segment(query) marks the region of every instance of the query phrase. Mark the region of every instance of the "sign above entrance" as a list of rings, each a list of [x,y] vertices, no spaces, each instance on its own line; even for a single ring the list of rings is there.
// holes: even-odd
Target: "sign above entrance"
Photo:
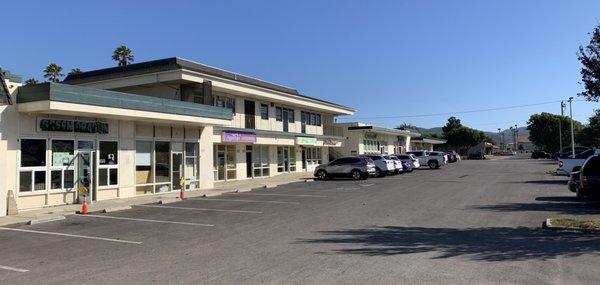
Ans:
[[[222,131],[222,141],[225,142],[230,142],[249,143],[255,143],[256,141],[256,134],[252,133],[240,132],[228,132],[224,131],[223,133]]]
[[[81,121],[56,119],[41,118],[39,121],[39,131],[58,132],[74,132],[78,133],[99,134],[108,134],[108,130],[109,128],[108,123],[100,122]]]
[[[316,145],[317,141],[316,138],[312,137],[296,137],[296,143],[299,145]]]
[[[338,144],[340,141],[336,139],[328,138],[323,140],[323,144],[327,146],[334,146],[338,145]]]

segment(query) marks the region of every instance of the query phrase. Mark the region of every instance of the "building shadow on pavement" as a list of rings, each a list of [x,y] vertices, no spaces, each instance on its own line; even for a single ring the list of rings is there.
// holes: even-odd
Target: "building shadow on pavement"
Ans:
[[[329,252],[318,252],[322,254],[353,254],[369,256],[386,256],[433,252],[437,253],[434,259],[461,257],[479,261],[520,261],[555,258],[559,256],[570,257],[586,254],[600,255],[600,236],[592,234],[554,232],[540,229],[499,227],[469,228],[458,229],[454,228],[438,228],[416,227],[387,226],[383,227],[375,227],[318,232],[322,238],[297,240],[297,243],[312,244],[326,244],[335,245],[342,248],[333,249]]]
[[[574,197],[562,197],[559,196],[555,197],[538,197],[534,203],[506,203],[490,205],[485,205],[469,207],[469,209],[503,212],[515,212],[540,211],[549,212],[550,215],[600,215],[600,203],[596,202],[587,202],[578,200]]]

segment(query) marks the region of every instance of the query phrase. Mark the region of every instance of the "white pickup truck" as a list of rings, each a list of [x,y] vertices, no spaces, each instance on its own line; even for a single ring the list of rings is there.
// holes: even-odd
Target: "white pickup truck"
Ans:
[[[578,154],[576,154],[574,158],[571,157],[559,158],[558,163],[558,167],[557,171],[556,171],[558,175],[564,175],[569,176],[575,167],[579,166],[580,167],[583,165],[587,158],[595,154],[600,154],[600,149],[595,150],[591,149]]]
[[[419,160],[420,166],[426,165],[433,169],[436,169],[442,166],[447,164],[447,159],[448,159],[447,155],[443,152],[431,152],[423,150],[418,151],[411,151],[406,154],[412,154],[416,156]]]

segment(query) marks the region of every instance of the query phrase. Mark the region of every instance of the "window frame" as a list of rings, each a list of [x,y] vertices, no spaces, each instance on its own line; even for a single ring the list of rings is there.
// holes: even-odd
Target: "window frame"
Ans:
[[[120,158],[119,142],[118,140],[110,139],[104,139],[100,140],[97,140],[97,147],[96,151],[98,152],[98,158],[102,156],[101,149],[102,142],[116,142],[116,164],[100,164],[99,160],[97,164],[96,179],[98,187],[98,190],[109,189],[115,188],[119,186],[119,156]],[[106,169],[106,177],[107,185],[100,185],[100,173],[101,169]],[[112,169],[116,169],[117,173],[117,179],[116,184],[111,184],[111,175],[110,173]]]
[[[268,104],[265,104],[261,103],[260,106],[260,115],[262,120],[268,120],[269,118],[269,108]]]

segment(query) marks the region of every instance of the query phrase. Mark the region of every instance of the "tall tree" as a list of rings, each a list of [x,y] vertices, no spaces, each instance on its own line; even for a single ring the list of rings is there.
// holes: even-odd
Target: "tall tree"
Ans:
[[[590,147],[594,147],[599,148],[600,146],[600,109],[595,111],[595,114],[589,118],[589,124],[582,129],[577,135],[576,140],[579,144]]]
[[[118,66],[124,66],[129,64],[133,62],[134,61],[134,57],[133,53],[131,49],[124,45],[119,45],[114,51],[112,55],[112,59],[118,62]]]
[[[62,74],[63,68],[55,63],[51,63],[45,68],[44,73],[44,78],[51,82],[60,82],[61,78],[64,75]]]
[[[407,130],[418,131],[419,129],[419,128],[411,124],[404,122],[396,127],[396,129],[403,130]]]
[[[80,68],[74,68],[67,74],[70,75],[78,74],[82,73],[82,70]]]
[[[588,100],[597,102],[600,98],[600,26],[597,26],[592,33],[589,44],[585,47],[580,46],[579,51],[577,55],[579,60],[583,66],[580,72],[585,90],[578,95],[583,96]]]
[[[27,79],[24,83],[26,85],[34,85],[39,83],[39,81],[38,80],[34,78],[29,78],[31,79]]]
[[[442,132],[444,135],[449,134],[455,130],[463,126],[460,120],[460,119],[457,118],[453,116],[449,118],[447,124],[443,127],[442,128]]]
[[[559,122],[561,123],[562,131],[560,134],[562,138],[564,146],[570,146],[571,136],[570,137],[571,127],[571,121],[569,117],[543,112],[544,113],[531,115],[527,123],[527,130],[529,130],[529,140],[540,149],[549,152],[558,152],[560,147],[559,132]],[[575,134],[579,133],[583,126],[580,122],[574,120],[573,123]]]

